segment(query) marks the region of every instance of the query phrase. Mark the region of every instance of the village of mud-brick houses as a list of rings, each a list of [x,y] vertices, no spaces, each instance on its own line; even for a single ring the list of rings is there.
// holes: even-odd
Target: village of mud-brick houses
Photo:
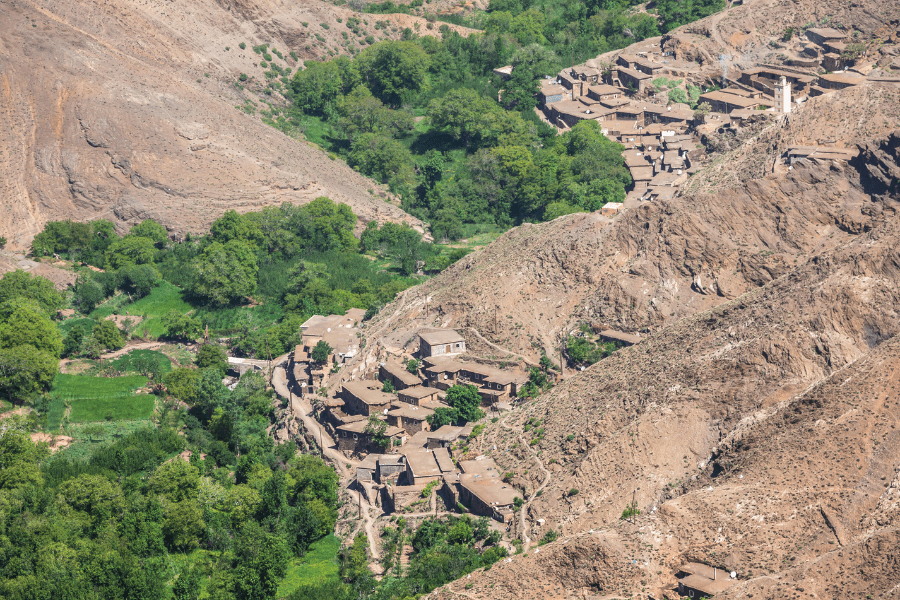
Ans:
[[[466,357],[466,340],[453,329],[422,329],[417,334],[417,349],[387,356],[360,378],[342,379],[339,385],[329,386],[329,378],[340,372],[341,366],[360,352],[359,327],[365,312],[354,308],[343,315],[314,316],[301,325],[301,342],[289,357],[288,376],[292,388],[312,401],[315,417],[336,442],[337,448],[347,456],[359,459],[356,475],[357,484],[371,502],[388,512],[401,511],[422,500],[423,490],[437,488],[449,504],[461,503],[472,512],[506,524],[512,520],[518,491],[504,479],[492,459],[460,460],[459,450],[476,425],[432,427],[428,419],[439,407],[449,408],[445,394],[452,385],[465,384],[476,386],[484,412],[492,416],[511,409],[529,373],[515,365],[502,369]],[[312,351],[321,340],[332,349],[326,361],[312,360]]]
[[[607,203],[600,212],[610,218],[623,209],[637,207],[641,202],[673,198],[690,176],[709,162],[702,137],[714,132],[737,131],[763,118],[786,114],[811,98],[838,90],[877,81],[900,84],[900,77],[890,76],[891,71],[900,70],[900,58],[886,70],[877,67],[867,56],[866,44],[856,43],[847,33],[830,27],[811,27],[786,41],[778,43],[780,64],[759,64],[743,69],[700,63],[690,34],[675,34],[649,39],[608,61],[593,60],[561,70],[556,76],[543,79],[537,96],[539,116],[563,132],[585,120],[597,121],[606,136],[624,146],[623,157],[634,182],[623,203]],[[792,146],[773,166],[773,170],[788,168],[793,162],[810,157],[843,161],[851,160],[857,152],[856,148]],[[692,108],[686,103],[669,103],[668,91],[673,82],[695,82],[702,92]],[[508,65],[494,70],[494,74],[507,79],[514,68]],[[886,42],[896,45],[895,33]]]

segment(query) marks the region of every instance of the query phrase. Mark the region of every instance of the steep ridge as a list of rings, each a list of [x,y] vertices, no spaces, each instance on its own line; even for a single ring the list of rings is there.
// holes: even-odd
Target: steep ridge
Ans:
[[[470,453],[491,455],[529,494],[544,481],[528,451],[516,444],[516,435],[502,424],[523,431],[526,419],[537,419],[544,430],[533,446],[552,473],[540,496],[528,499],[532,538],[541,536],[540,520],[564,536],[526,557],[516,557],[466,581],[470,598],[569,597],[586,593],[628,595],[652,591],[654,598],[672,590],[676,568],[688,559],[735,571],[743,582],[728,592],[729,597],[836,597],[838,591],[890,595],[897,593],[900,440],[897,380],[900,322],[900,227],[896,218],[900,203],[888,174],[900,167],[900,131],[883,140],[864,144],[861,158],[844,174],[852,188],[863,185],[872,196],[861,214],[871,214],[868,225],[839,246],[827,248],[762,287],[676,323],[576,375],[500,423],[489,425]],[[572,552],[596,552],[618,574],[613,580],[582,568]],[[627,522],[618,518],[633,496],[643,514]],[[609,557],[600,548],[616,548]],[[434,597],[451,597],[442,589]]]
[[[730,189],[688,195],[669,201],[647,203],[611,221],[597,213],[569,215],[540,225],[525,225],[510,231],[488,247],[467,257],[384,312],[389,315],[399,310],[408,324],[473,328],[494,344],[536,359],[542,351],[554,357],[562,338],[581,321],[633,332],[656,330],[686,316],[710,308],[775,279],[817,254],[845,243],[881,218],[879,205],[871,203],[854,173],[846,173],[846,165],[807,163],[781,175],[771,173]],[[884,109],[884,122],[900,128],[900,89],[883,87],[867,102],[858,102],[872,110]],[[813,135],[817,121],[802,112],[792,116],[794,135]],[[861,100],[856,91],[846,90],[846,102]],[[769,145],[779,147],[786,143],[780,138]],[[403,332],[397,334],[397,343],[403,345]]]
[[[264,42],[280,44],[288,61],[292,43],[304,51],[301,20],[309,18],[313,25],[338,16],[329,5],[317,2],[298,4],[273,0],[172,3],[160,1],[26,0],[0,6],[0,114],[5,125],[0,132],[0,187],[7,208],[0,217],[0,232],[15,246],[24,247],[47,220],[109,218],[124,225],[152,216],[175,233],[200,230],[227,209],[246,211],[285,201],[303,203],[323,194],[350,205],[363,221],[406,221],[422,229],[423,224],[374,194],[379,186],[319,150],[288,137],[236,108],[248,98],[233,83],[260,58],[248,46]]]

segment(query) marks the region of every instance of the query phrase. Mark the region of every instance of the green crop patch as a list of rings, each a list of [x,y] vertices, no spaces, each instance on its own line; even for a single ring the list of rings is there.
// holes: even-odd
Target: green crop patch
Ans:
[[[148,419],[152,416],[155,403],[155,395],[144,394],[140,395],[121,396],[110,398],[96,398],[84,399],[71,402],[72,408],[69,421],[76,423],[103,421],[140,420]]]
[[[336,558],[341,545],[340,538],[334,535],[330,535],[311,544],[308,551],[303,557],[293,560],[288,566],[285,577],[280,584],[278,590],[278,597],[288,596],[299,588],[338,578],[339,566]]]
[[[155,397],[151,395],[134,395],[134,391],[146,385],[148,380],[143,376],[116,377],[112,378],[60,374],[55,377],[51,393],[51,409],[48,418],[48,425],[58,424],[61,418],[59,405],[62,400],[71,406],[69,421],[74,423],[81,422],[148,419],[152,416],[155,404]]]
[[[146,385],[148,381],[146,377],[137,375],[121,377],[97,377],[81,375],[58,374],[54,379],[51,394],[64,400],[107,399],[130,395],[136,390]]]

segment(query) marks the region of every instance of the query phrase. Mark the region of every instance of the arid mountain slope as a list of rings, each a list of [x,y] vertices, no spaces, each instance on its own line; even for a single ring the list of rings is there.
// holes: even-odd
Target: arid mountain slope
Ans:
[[[655,598],[671,593],[678,564],[691,559],[736,572],[742,581],[727,596],[762,598],[806,597],[833,598],[865,592],[877,598],[897,598],[900,512],[900,412],[897,368],[900,363],[900,223],[897,219],[900,202],[895,180],[900,164],[900,131],[882,143],[867,145],[861,159],[843,173],[848,185],[871,193],[863,212],[870,221],[839,245],[823,249],[761,287],[664,328],[636,346],[619,351],[486,429],[469,453],[490,455],[526,490],[529,536],[535,540],[549,527],[564,534],[561,539],[469,579],[467,594],[476,598],[561,598],[652,593]],[[612,579],[580,563],[582,552],[596,553],[619,574]],[[630,522],[620,521],[619,515],[633,496],[643,514]],[[827,165],[813,165],[808,170],[829,170]]]
[[[806,163],[781,176],[772,174],[733,188],[642,205],[611,222],[597,213],[569,215],[547,223],[518,227],[405,296],[403,305],[389,307],[407,316],[398,322],[472,328],[500,347],[536,358],[542,349],[552,356],[567,332],[584,321],[632,332],[655,330],[685,316],[711,308],[777,278],[822,251],[839,246],[881,219],[880,209],[845,170],[847,165]],[[834,95],[874,111],[884,107],[883,121],[900,128],[900,89],[876,86],[871,100],[850,89]],[[779,148],[787,137],[810,136],[823,127],[804,113],[805,107],[792,116],[790,132],[786,121],[774,125],[770,147]]]
[[[246,99],[234,83],[241,72],[251,73],[259,58],[250,47],[264,42],[279,46],[288,66],[298,67],[289,52],[296,49],[298,56],[316,56],[315,38],[303,21],[325,34],[319,23],[334,23],[343,10],[317,1],[293,3],[276,0],[195,1],[181,2],[114,0],[24,0],[0,4],[0,147],[0,188],[7,209],[0,216],[0,233],[19,247],[26,245],[46,220],[108,218],[127,224],[146,217],[157,218],[174,232],[198,231],[227,209],[247,210],[285,201],[302,203],[322,194],[350,205],[362,220],[405,220],[421,227],[421,223],[372,193],[380,186],[316,149],[288,137],[237,109]]]

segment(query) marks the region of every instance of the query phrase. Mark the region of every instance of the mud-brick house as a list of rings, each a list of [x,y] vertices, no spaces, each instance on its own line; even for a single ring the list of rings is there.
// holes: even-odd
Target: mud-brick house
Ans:
[[[492,459],[486,458],[480,460],[460,461],[459,465],[462,471],[459,480],[460,499],[473,513],[489,517],[501,522],[511,522],[514,517],[514,506],[516,498],[520,498],[521,494],[511,485],[504,482],[495,463]]]
[[[422,381],[416,374],[410,372],[405,366],[394,360],[388,360],[380,364],[379,369],[379,377],[381,381],[390,381],[395,390],[402,390],[421,385]]]
[[[805,34],[808,40],[821,46],[824,48],[829,42],[839,42],[844,41],[847,37],[847,35],[841,31],[831,28],[810,28],[805,31]]]
[[[427,332],[423,332],[419,334],[420,342],[420,353],[422,357],[429,357],[441,355],[452,355],[466,352],[466,347],[465,340],[460,334],[453,330],[444,329]]]
[[[625,96],[625,90],[602,83],[588,87],[587,96],[591,99],[598,101],[602,101],[617,100]]]
[[[372,380],[358,380],[344,383],[342,387],[341,397],[344,401],[344,411],[350,414],[358,414],[367,416],[373,414],[383,414],[397,398],[393,395],[383,392],[380,382]]]
[[[418,406],[426,404],[431,405],[439,402],[439,395],[441,390],[435,388],[423,386],[417,386],[398,391],[397,395],[400,402]]]
[[[395,402],[392,409],[387,412],[388,421],[391,425],[402,428],[409,436],[420,431],[430,431],[430,426],[427,420],[430,416],[434,414],[433,410],[415,405],[408,404],[403,402]]]
[[[337,427],[337,444],[339,450],[358,454],[389,451],[393,448],[401,445],[405,440],[404,431],[398,427],[388,425],[384,433],[387,440],[387,446],[382,446],[376,443],[376,435],[366,431],[368,424],[368,420],[360,420]]]
[[[731,577],[729,572],[699,563],[687,563],[681,567],[676,575],[678,582],[677,592],[684,597],[697,599],[704,598],[711,598],[717,594],[730,588],[737,580]]]

